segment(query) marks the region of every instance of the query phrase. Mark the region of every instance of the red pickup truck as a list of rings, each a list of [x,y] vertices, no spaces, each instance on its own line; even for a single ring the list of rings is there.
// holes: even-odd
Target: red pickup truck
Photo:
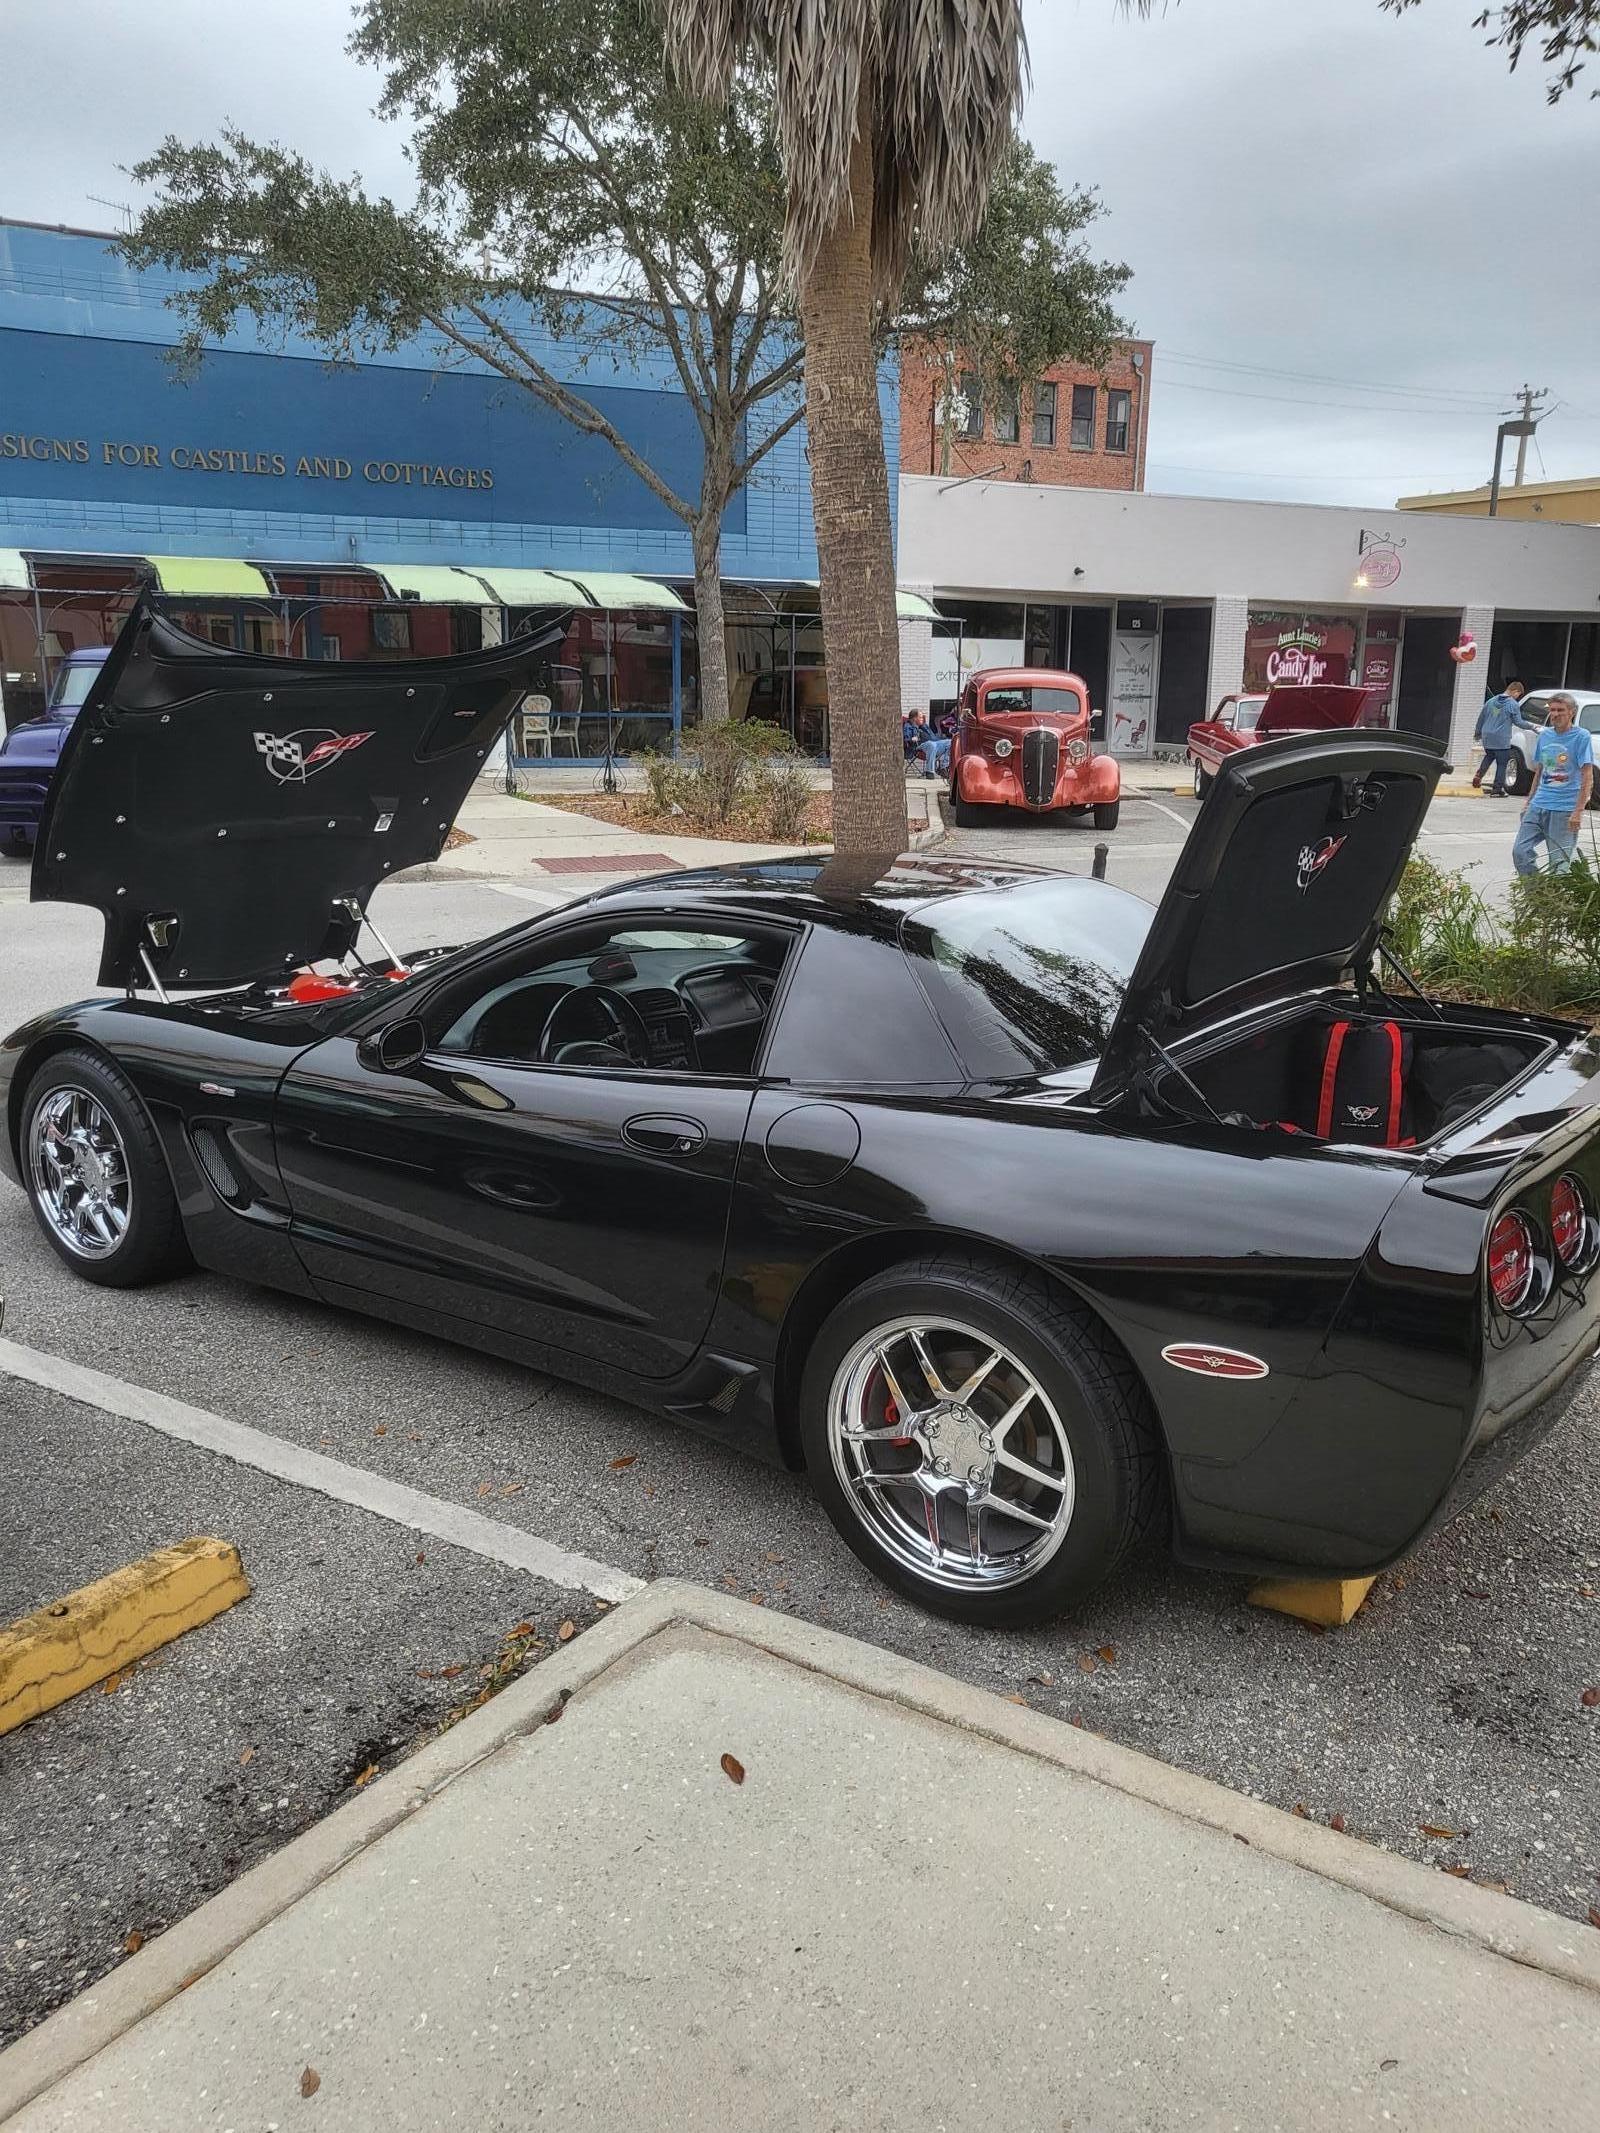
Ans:
[[[1380,692],[1363,686],[1313,683],[1276,686],[1265,691],[1242,691],[1223,697],[1210,718],[1189,727],[1188,754],[1194,768],[1195,795],[1202,798],[1228,757],[1239,750],[1286,734],[1382,723]]]

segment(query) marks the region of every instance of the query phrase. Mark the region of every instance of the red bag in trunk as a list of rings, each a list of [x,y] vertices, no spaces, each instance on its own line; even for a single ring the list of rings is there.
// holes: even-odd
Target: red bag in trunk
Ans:
[[[1307,1130],[1332,1141],[1393,1147],[1410,1145],[1414,1139],[1409,1096],[1413,1041],[1395,1022],[1361,1023],[1339,1019],[1316,1033],[1318,1042],[1311,1047],[1309,1107],[1302,1112]]]

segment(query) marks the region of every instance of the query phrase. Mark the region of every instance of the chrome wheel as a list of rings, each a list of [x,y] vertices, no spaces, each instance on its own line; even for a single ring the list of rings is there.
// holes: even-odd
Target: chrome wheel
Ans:
[[[28,1136],[28,1155],[34,1199],[39,1212],[61,1244],[74,1256],[90,1260],[104,1259],[117,1249],[126,1233],[132,1212],[132,1189],[125,1148],[118,1127],[103,1104],[85,1089],[67,1084],[50,1090],[36,1107]]]
[[[828,1438],[834,1471],[857,1518],[880,1548],[922,1581],[956,1591],[998,1590],[1032,1577],[1052,1558],[1066,1536],[1074,1510],[1075,1478],[1070,1445],[1056,1407],[1034,1374],[1012,1352],[989,1336],[954,1321],[904,1318],[881,1325],[853,1345],[835,1373],[828,1404]]]

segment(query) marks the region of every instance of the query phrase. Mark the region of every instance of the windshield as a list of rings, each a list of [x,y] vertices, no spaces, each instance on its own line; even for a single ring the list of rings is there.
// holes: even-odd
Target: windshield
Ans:
[[[74,663],[58,670],[50,709],[80,708],[100,673],[102,664],[98,663]]]
[[[1042,686],[1024,687],[1009,686],[1001,688],[992,688],[985,693],[981,707],[983,716],[1010,715],[1032,713],[1063,717],[1081,715],[1083,706],[1075,691],[1062,688]]]
[[[1104,1047],[1153,916],[1152,907],[1125,892],[1075,876],[1062,876],[1000,890],[953,896],[906,919],[902,937],[968,1072],[975,1080],[1007,1080],[1054,1072],[1098,1058]]]

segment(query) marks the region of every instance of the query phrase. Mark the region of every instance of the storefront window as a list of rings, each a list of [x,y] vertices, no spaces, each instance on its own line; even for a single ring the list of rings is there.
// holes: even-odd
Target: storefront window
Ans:
[[[1288,610],[1251,608],[1248,621],[1243,681],[1247,691],[1310,682],[1346,683],[1350,680],[1358,633],[1357,618],[1345,615]]]

